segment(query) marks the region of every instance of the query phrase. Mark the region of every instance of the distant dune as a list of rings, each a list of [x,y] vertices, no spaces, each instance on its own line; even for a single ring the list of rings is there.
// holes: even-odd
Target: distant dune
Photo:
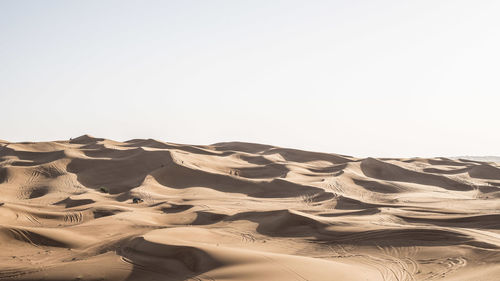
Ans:
[[[312,152],[251,143],[231,142],[203,146],[168,143],[150,139],[138,139],[120,142],[85,135],[68,141],[25,143],[0,142],[0,280],[199,280],[236,281],[425,280],[469,281],[474,280],[500,280],[500,165],[489,160],[436,158],[386,159],[367,158],[361,159],[343,155]]]
[[[453,157],[453,159],[461,159],[477,161],[489,162],[493,162],[500,163],[500,157],[496,156],[461,156],[457,157]]]

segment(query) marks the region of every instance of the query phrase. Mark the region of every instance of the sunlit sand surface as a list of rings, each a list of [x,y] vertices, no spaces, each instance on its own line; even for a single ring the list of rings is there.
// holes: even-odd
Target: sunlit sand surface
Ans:
[[[371,158],[361,159],[341,155],[311,152],[249,143],[222,143],[205,146],[172,144],[149,139],[120,142],[84,136],[72,140],[34,143],[0,143],[0,280],[176,280],[258,281],[395,280],[447,280],[451,281],[500,280],[500,168],[499,164],[467,160],[453,160],[444,158],[380,159]]]

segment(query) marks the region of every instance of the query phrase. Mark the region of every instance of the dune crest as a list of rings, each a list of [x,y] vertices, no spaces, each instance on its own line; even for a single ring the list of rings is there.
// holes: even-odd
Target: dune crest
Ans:
[[[252,143],[230,142],[202,146],[168,143],[150,139],[138,139],[120,142],[85,135],[67,141],[28,143],[0,142],[0,280],[179,280],[271,281],[374,280],[500,280],[500,167],[497,163],[444,158],[380,159],[371,158],[361,159],[343,155],[304,151]]]

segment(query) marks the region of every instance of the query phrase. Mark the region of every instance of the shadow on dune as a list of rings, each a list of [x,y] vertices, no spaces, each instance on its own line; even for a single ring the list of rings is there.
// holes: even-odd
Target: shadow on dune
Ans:
[[[458,160],[465,163],[470,163],[477,164],[481,165],[486,163],[484,161],[480,161],[476,160],[466,159],[461,158],[459,159]]]
[[[274,148],[269,150],[264,153],[265,155],[274,154],[278,154],[282,156],[286,161],[291,161],[300,163],[304,163],[314,161],[325,161],[330,162],[333,164],[342,164],[354,161],[350,159],[347,156],[345,157],[339,155],[331,154],[316,152],[310,152],[301,150],[280,148]]]
[[[491,244],[481,241],[475,240],[474,238],[459,232],[443,229],[421,228],[405,228],[389,229],[385,229],[371,230],[355,232],[331,232],[330,238],[324,239],[320,242],[347,244],[354,244],[362,246],[390,246],[399,247],[422,246],[441,246],[462,245],[464,244],[479,248],[488,249],[499,249],[496,245]]]
[[[285,165],[276,163],[272,163],[270,164],[254,167],[242,168],[244,167],[237,168],[238,176],[246,178],[257,178],[255,179],[262,178],[260,179],[267,178],[274,178],[285,177],[290,170]]]
[[[438,158],[434,159],[428,159],[428,163],[432,165],[452,166],[469,166],[472,164],[468,163],[465,163],[460,161],[454,160],[447,158]]]
[[[6,156],[14,156],[20,159],[16,160],[10,163],[10,165],[15,166],[33,166],[47,163],[62,159],[66,157],[64,150],[60,150],[45,152],[37,152],[16,150],[8,147],[3,147],[0,151],[0,159]]]
[[[221,142],[223,143],[218,143],[210,145],[217,151],[233,151],[244,152],[254,154],[259,154],[274,148],[273,146],[261,144],[254,143],[238,142]]]
[[[241,154],[240,153],[239,158],[251,164],[260,165],[265,165],[273,163],[272,161],[262,156],[256,155],[258,156],[252,155]]]
[[[118,158],[99,158],[95,159],[89,158],[77,158],[72,160],[67,167],[68,172],[76,174],[78,182],[87,187],[96,189],[104,186],[109,189],[109,193],[114,194],[125,192],[142,184],[146,176],[152,171],[172,162],[172,158],[169,151],[147,151],[139,148],[129,152],[129,155]]]
[[[256,231],[261,234],[278,237],[317,237],[328,236],[328,231],[324,229],[330,225],[321,221],[320,221],[290,210],[278,210],[274,211],[256,211],[240,213],[227,218],[226,221],[231,221],[246,220],[254,222],[258,224]]]
[[[485,179],[496,180],[500,180],[500,169],[489,165],[487,164],[483,164],[476,166],[472,167],[469,171],[469,175],[474,178]]]
[[[368,209],[384,207],[401,207],[401,205],[388,204],[370,203],[344,196],[338,196],[338,198],[336,198],[336,202],[335,209],[344,210],[357,210]]]
[[[12,241],[17,241],[21,242],[37,247],[43,246],[63,248],[70,248],[71,246],[64,242],[55,238],[51,237],[47,235],[41,234],[29,228],[17,227],[8,227],[0,226],[0,241],[5,242],[12,243]]]
[[[8,181],[9,173],[8,174],[8,169],[6,168],[0,168],[0,184],[4,183],[4,182]]]
[[[280,148],[272,146],[252,143],[236,142],[229,142],[225,143],[221,143],[213,144],[214,149],[218,151],[235,151],[255,154],[266,155],[278,154],[287,161],[297,162],[302,163],[314,161],[327,161],[333,164],[341,164],[354,161],[351,157],[325,153],[305,151],[301,150],[285,148]]]
[[[360,226],[350,225],[346,222],[345,226],[351,226],[348,228],[360,228],[356,231],[343,231],[335,230],[335,226],[343,226],[337,222],[333,225],[324,221],[295,212],[287,210],[279,210],[281,211],[258,212],[248,212],[239,214],[226,219],[231,221],[240,220],[248,220],[258,224],[256,231],[261,234],[276,237],[299,237],[312,239],[317,242],[325,243],[348,244],[354,244],[362,246],[394,246],[398,247],[417,246],[439,246],[460,245],[465,244],[481,248],[497,249],[497,246],[476,240],[472,237],[454,230],[417,227],[409,227],[374,229],[364,229]]]
[[[355,184],[360,186],[367,190],[372,192],[385,193],[399,193],[405,190],[401,187],[391,183],[382,183],[375,181],[366,180],[354,179],[354,178],[352,179]]]
[[[51,189],[47,186],[39,186],[41,187],[37,187],[31,190],[29,194],[29,198],[27,199],[33,199],[42,197],[48,194],[50,190]]]
[[[306,169],[312,172],[317,174],[326,173],[330,174],[331,173],[343,172],[346,167],[347,167],[347,163],[343,164],[341,164],[325,167],[314,168],[310,167],[306,167]]]
[[[194,207],[194,205],[182,205],[172,204],[168,204],[168,207],[164,207],[160,208],[161,211],[165,213],[178,213],[183,212],[190,209]]]
[[[430,225],[446,227],[472,228],[483,229],[500,229],[500,214],[490,214],[488,215],[465,216],[459,217],[451,217],[431,218],[433,217],[426,218],[414,217],[408,216],[398,215],[398,217],[410,223],[422,223]]]
[[[195,220],[190,224],[193,225],[207,225],[216,223],[223,220],[228,216],[224,214],[213,213],[213,212],[198,211],[197,213],[196,211],[197,216]]]
[[[86,151],[87,156],[97,156],[101,158],[77,158],[72,160],[67,167],[68,172],[76,174],[78,182],[87,187],[95,189],[106,187],[111,195],[127,192],[131,189],[140,186],[147,175],[151,175],[161,184],[168,187],[179,189],[193,187],[204,187],[223,192],[240,193],[256,197],[294,197],[303,194],[320,193],[324,192],[322,189],[310,186],[297,184],[281,179],[273,179],[269,181],[261,180],[251,180],[240,177],[234,177],[229,175],[213,173],[180,165],[174,161],[169,151],[151,151],[140,148],[117,152],[112,150]],[[241,169],[242,176],[253,177],[272,177],[285,174],[289,169],[281,165],[272,165],[268,170],[266,167],[248,168]]]
[[[442,174],[450,174],[454,175],[455,174],[459,174],[467,172],[470,169],[468,167],[464,168],[458,169],[447,170],[435,168],[426,168],[422,170],[427,173]]]
[[[188,280],[223,265],[202,249],[188,246],[182,246],[151,242],[146,240],[142,237],[138,237],[133,239],[118,251],[116,252],[122,256],[122,260],[133,265],[132,271],[126,281],[149,280],[162,280],[181,281]]]
[[[498,186],[492,185],[487,185],[483,186],[479,186],[477,187],[479,191],[483,194],[487,194],[495,192],[499,192],[500,190],[500,188]]]
[[[310,186],[293,183],[283,179],[274,179],[267,181],[252,180],[238,177],[232,177],[228,175],[212,173],[183,166],[176,163],[173,163],[151,173],[158,183],[173,188],[179,189],[193,187],[204,187],[213,189],[218,191],[232,193],[241,193],[249,196],[262,198],[295,197],[305,194],[324,193],[323,189]]]
[[[196,154],[206,155],[221,156],[228,156],[234,153],[230,151],[220,152],[211,150],[209,147],[203,146],[189,145],[175,144],[170,144],[162,142],[152,139],[136,139],[127,141],[123,147],[137,147],[135,148],[144,147],[162,149],[175,149],[184,151]]]
[[[448,190],[461,191],[473,190],[472,186],[459,182],[453,180],[444,176],[433,174],[428,174],[410,170],[385,162],[372,158],[368,158],[361,161],[361,169],[365,176],[382,180],[406,182],[425,185],[441,187]]]
[[[69,143],[72,144],[85,144],[96,143],[105,140],[102,138],[96,138],[89,135],[83,135],[78,137],[77,137],[70,140]]]
[[[91,199],[72,199],[69,197],[66,198],[66,199],[59,201],[51,205],[60,205],[65,207],[66,208],[70,208],[82,206],[95,203],[95,201]]]

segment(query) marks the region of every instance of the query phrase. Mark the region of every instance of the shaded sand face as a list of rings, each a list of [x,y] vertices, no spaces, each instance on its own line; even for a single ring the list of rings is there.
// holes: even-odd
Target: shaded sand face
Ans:
[[[83,136],[71,141],[35,143],[0,143],[0,280],[224,280],[228,281],[415,280],[500,280],[500,167],[496,164],[466,160],[432,159],[359,159],[338,155],[309,152],[247,143],[224,143],[207,146],[180,145],[149,140],[134,140],[123,143]]]

